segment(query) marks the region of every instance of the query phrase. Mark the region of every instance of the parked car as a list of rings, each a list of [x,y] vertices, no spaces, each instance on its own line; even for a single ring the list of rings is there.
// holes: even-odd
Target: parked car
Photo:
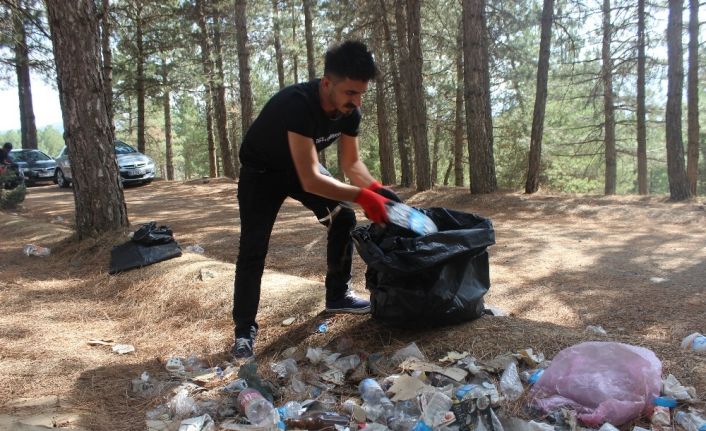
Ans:
[[[115,152],[121,178],[123,185],[141,183],[145,184],[151,182],[155,176],[155,163],[151,158],[139,152],[131,146],[121,141],[115,141]],[[55,182],[61,187],[69,187],[73,179],[72,171],[68,157],[68,148],[65,146],[56,159],[57,165],[54,177]]]
[[[14,149],[10,151],[10,155],[23,176],[27,185],[33,185],[42,182],[52,182],[53,180],[57,164],[55,160],[40,150],[32,149]]]

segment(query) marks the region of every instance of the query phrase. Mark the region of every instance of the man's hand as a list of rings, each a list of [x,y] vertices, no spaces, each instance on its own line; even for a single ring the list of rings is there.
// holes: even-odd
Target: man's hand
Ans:
[[[367,218],[376,223],[385,223],[388,221],[387,212],[385,205],[390,200],[368,189],[360,189],[360,192],[354,201],[361,206],[364,210]]]
[[[379,182],[373,181],[367,188],[372,191],[390,200],[401,203],[403,202],[400,197],[393,192],[393,191],[388,188],[383,187]]]

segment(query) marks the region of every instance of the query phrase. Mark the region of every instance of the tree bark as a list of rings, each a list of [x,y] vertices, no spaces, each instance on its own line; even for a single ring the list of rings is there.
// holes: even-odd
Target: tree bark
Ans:
[[[467,134],[469,151],[470,193],[493,193],[497,188],[493,151],[493,140],[491,108],[489,101],[488,59],[487,42],[487,29],[485,23],[485,0],[463,0],[464,30],[464,85]]]
[[[439,158],[439,148],[441,132],[442,128],[441,123],[437,123],[434,132],[434,137],[432,147],[431,170],[431,184],[434,185],[437,183],[438,170]]]
[[[455,112],[454,137],[453,161],[454,181],[455,186],[463,186],[464,182],[463,157],[464,157],[464,122],[463,93],[463,21],[462,18],[459,22],[457,38],[456,67],[456,89]],[[448,185],[448,179],[445,175],[444,185]]]
[[[295,84],[299,82],[298,73],[298,57],[296,48],[297,44],[297,24],[296,9],[293,1],[290,2],[290,6],[292,30],[292,38],[291,51],[292,67],[293,79]]]
[[[605,172],[604,191],[605,195],[613,195],[616,191],[617,163],[616,156],[615,127],[614,101],[613,90],[613,68],[611,48],[612,34],[611,11],[611,5],[610,0],[603,0],[602,12],[603,20],[602,59],[602,72],[604,107],[604,135],[605,157]]]
[[[420,191],[430,190],[432,184],[430,170],[430,161],[427,131],[426,99],[423,84],[423,62],[421,44],[421,4],[420,0],[407,0],[407,15],[408,29],[407,33],[409,48],[409,68],[410,74],[409,87],[411,115],[412,119],[411,129],[414,142],[415,155],[416,189]]]
[[[64,134],[72,166],[74,187],[76,230],[78,238],[82,239],[125,228],[129,225],[126,207],[114,152],[113,134],[108,116],[101,69],[99,24],[95,3],[91,0],[79,0],[68,2],[61,0],[46,0],[46,4],[54,54],[64,127]]]
[[[303,0],[303,4],[305,24],[305,35],[307,55],[307,61],[308,79],[312,80],[316,78],[315,58],[315,52],[313,40],[312,12],[311,0]]]
[[[102,0],[101,29],[102,70],[104,82],[104,90],[106,95],[107,101],[106,107],[113,132],[115,131],[113,105],[112,78],[112,50],[110,46],[110,39],[112,28],[112,24],[110,12],[110,0]]]
[[[209,177],[213,178],[218,176],[217,158],[216,151],[213,128],[213,80],[212,65],[210,53],[210,46],[203,7],[200,1],[196,4],[196,11],[197,21],[200,31],[199,38],[199,42],[201,49],[201,60],[205,83],[205,98],[206,110],[205,114],[207,134],[208,155],[209,165]]]
[[[215,16],[213,28],[214,42],[214,50],[213,54],[215,70],[214,87],[214,104],[219,143],[221,150],[224,177],[236,179],[235,168],[235,162],[233,158],[228,132],[226,93],[225,88],[222,51],[220,21],[220,16]]]
[[[668,84],[667,103],[665,116],[666,124],[666,143],[668,176],[671,200],[678,201],[687,199],[691,197],[689,185],[685,169],[681,122],[682,122],[681,108],[683,81],[682,44],[682,18],[683,0],[669,0],[669,13],[667,33],[668,63]]]
[[[145,131],[145,76],[144,71],[145,55],[142,22],[142,2],[138,0],[136,4],[135,35],[136,45],[136,56],[135,60],[136,64],[135,88],[137,100],[137,144],[139,153],[145,153],[146,144]]]
[[[645,195],[649,194],[648,186],[648,182],[646,140],[646,117],[645,94],[645,65],[646,61],[645,52],[645,0],[638,0],[638,22],[637,63],[637,113],[637,161],[638,183],[638,194]]]
[[[388,56],[388,62],[393,85],[397,121],[396,130],[396,136],[398,151],[400,157],[401,177],[400,181],[401,185],[408,187],[412,184],[412,174],[411,165],[406,138],[408,127],[401,80],[394,48],[385,5],[385,0],[380,0],[383,30],[383,34],[385,39],[385,46]]]
[[[378,125],[378,151],[380,163],[380,168],[381,180],[383,184],[396,184],[396,177],[394,161],[394,153],[392,147],[387,109],[385,90],[385,77],[381,71],[376,76],[375,83],[376,105]],[[378,63],[380,69],[387,64],[383,55],[379,36],[375,38]]]
[[[243,135],[246,133],[253,121],[253,99],[251,87],[250,74],[249,53],[247,27],[247,0],[235,0],[235,20],[236,40],[238,53],[239,75],[241,106],[241,111],[242,131]]]
[[[527,177],[525,187],[525,192],[529,194],[537,192],[539,188],[539,181],[541,170],[541,154],[546,105],[548,93],[547,89],[548,83],[549,60],[550,56],[554,1],[552,0],[544,0],[541,22],[541,28],[540,43],[537,72],[537,79],[530,145],[528,168]]]
[[[700,131],[699,122],[699,109],[698,92],[699,88],[698,73],[698,46],[699,20],[698,16],[699,10],[699,0],[689,0],[690,19],[689,22],[689,39],[688,50],[689,54],[688,65],[687,102],[688,113],[687,118],[687,176],[691,195],[696,197],[697,193],[699,150],[699,135]]]
[[[25,13],[25,4],[20,0],[13,9],[14,21],[15,44],[14,48],[15,58],[15,67],[17,82],[21,130],[21,147],[27,149],[37,149],[37,134],[35,118],[33,107],[29,61],[29,49],[27,45],[27,39]]]
[[[281,36],[279,12],[279,0],[272,0],[273,10],[273,32],[275,55],[276,60],[278,81],[280,90],[285,87],[285,80],[284,65],[281,41]]]
[[[174,180],[173,148],[172,147],[172,132],[171,109],[170,99],[171,97],[168,66],[165,59],[162,58],[161,72],[162,78],[162,87],[164,91],[163,98],[164,123],[165,145],[166,180]]]

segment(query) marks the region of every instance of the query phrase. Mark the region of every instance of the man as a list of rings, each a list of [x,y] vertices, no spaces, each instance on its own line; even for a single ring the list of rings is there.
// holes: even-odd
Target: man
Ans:
[[[372,55],[364,44],[356,41],[348,41],[326,52],[323,78],[286,87],[270,99],[245,135],[239,155],[242,166],[238,189],[241,229],[234,287],[233,317],[235,325],[235,342],[231,352],[236,359],[252,358],[258,326],[255,320],[259,303],[261,280],[271,232],[278,212],[285,198],[290,197],[300,202],[314,213],[321,224],[328,228],[326,289],[326,311],[334,313],[369,313],[370,302],[355,296],[350,289],[352,253],[353,248],[350,233],[356,222],[354,211],[343,202],[354,201],[364,209],[367,217],[374,222],[387,222],[385,203],[390,199],[399,201],[398,197],[375,180],[359,158],[357,136],[359,131],[361,98],[377,71]],[[317,153],[337,141],[339,146],[340,164],[353,185],[338,182],[319,164]]]
[[[8,142],[7,142],[3,144],[2,149],[0,149],[0,165],[9,165],[13,163],[13,161],[10,155],[10,152],[13,148],[12,144]]]

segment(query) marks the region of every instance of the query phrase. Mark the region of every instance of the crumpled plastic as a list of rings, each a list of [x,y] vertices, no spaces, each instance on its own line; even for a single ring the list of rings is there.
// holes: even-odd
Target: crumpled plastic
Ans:
[[[597,427],[607,422],[617,426],[629,422],[642,414],[647,415],[651,412],[653,400],[660,394],[662,364],[653,352],[645,348],[614,342],[586,342],[561,350],[530,391],[531,405],[547,413],[566,407],[576,410],[578,419],[590,426]]]

